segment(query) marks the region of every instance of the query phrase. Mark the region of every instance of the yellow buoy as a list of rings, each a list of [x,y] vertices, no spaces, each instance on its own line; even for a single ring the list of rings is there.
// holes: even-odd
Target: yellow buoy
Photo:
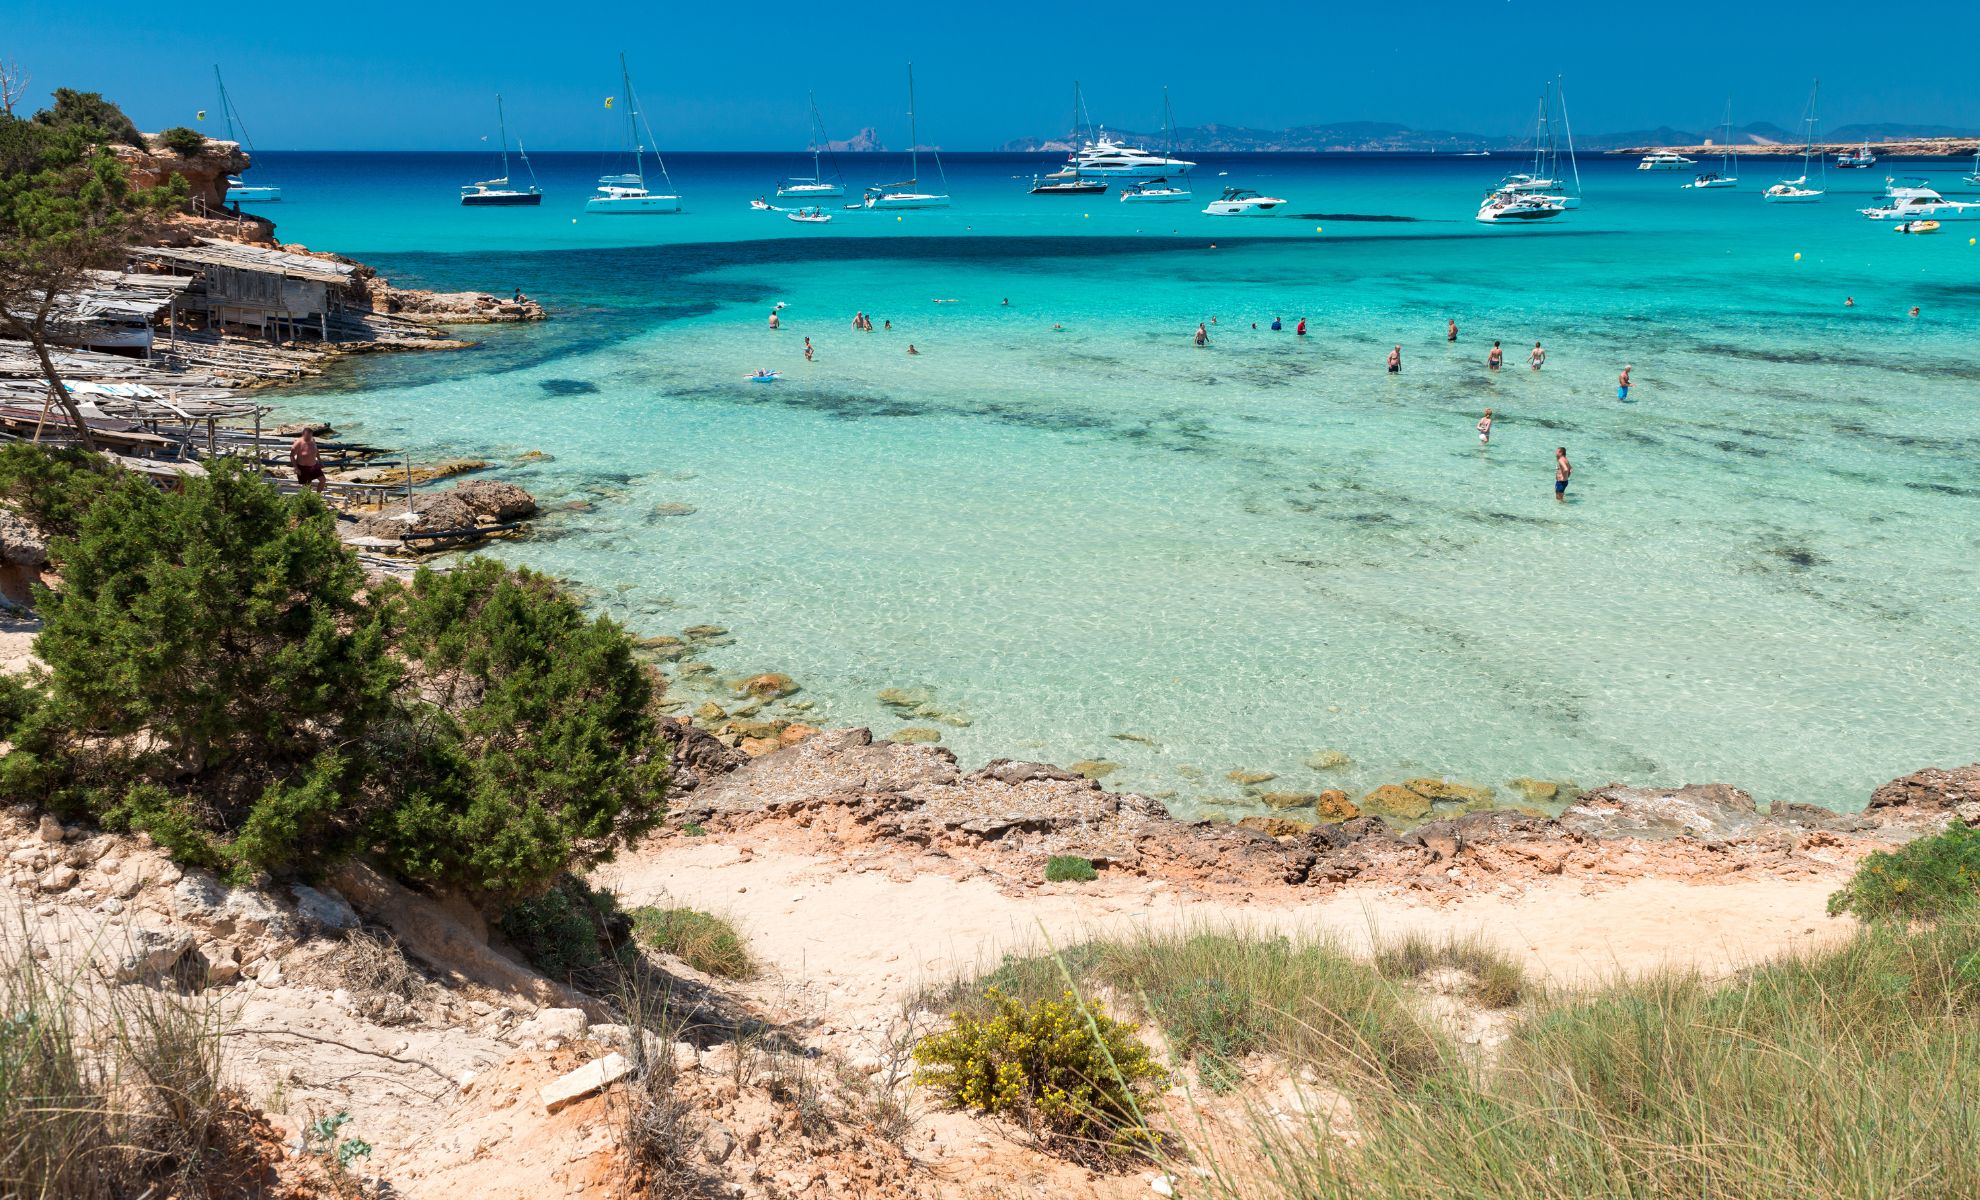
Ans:
[[[1083,219],[1090,219],[1090,214],[1083,214]]]
[[[1323,226],[1316,226],[1316,233],[1320,233],[1324,232]]]
[[[901,216],[897,215],[896,219],[898,223],[903,219]]]
[[[1802,255],[1800,252],[1796,252],[1793,256],[1794,260],[1798,262],[1802,259]]]

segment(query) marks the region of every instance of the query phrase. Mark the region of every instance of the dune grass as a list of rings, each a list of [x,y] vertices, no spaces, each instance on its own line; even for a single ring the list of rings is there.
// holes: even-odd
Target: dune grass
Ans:
[[[634,936],[644,946],[675,955],[692,967],[707,974],[730,979],[747,979],[756,975],[757,965],[744,938],[732,923],[716,915],[690,908],[641,906],[630,911]]]

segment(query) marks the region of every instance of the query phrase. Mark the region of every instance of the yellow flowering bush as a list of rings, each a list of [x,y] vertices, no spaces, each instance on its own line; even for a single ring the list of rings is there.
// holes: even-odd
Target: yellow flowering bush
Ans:
[[[955,1012],[950,1030],[927,1038],[915,1049],[916,1081],[935,1090],[953,1107],[1010,1120],[1042,1138],[1072,1149],[1101,1148],[1112,1155],[1150,1146],[1155,1140],[1139,1112],[1142,1097],[1167,1082],[1166,1072],[1151,1060],[1147,1047],[1137,1038],[1138,1027],[1082,1005],[1072,992],[1026,1005],[993,987],[985,993],[992,1011],[985,1018]]]

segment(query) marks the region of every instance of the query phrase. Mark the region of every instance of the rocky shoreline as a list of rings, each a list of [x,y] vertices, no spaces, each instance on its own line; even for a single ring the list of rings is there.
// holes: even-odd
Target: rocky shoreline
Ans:
[[[1881,158],[1965,158],[1980,152],[1980,139],[1967,137],[1909,139],[1867,143],[1872,152]],[[1614,156],[1637,156],[1660,152],[1674,152],[1691,156],[1717,157],[1729,147],[1706,143],[1697,145],[1657,146],[1651,145],[1615,148],[1602,152]],[[1741,157],[1797,157],[1803,153],[1803,144],[1784,142],[1760,144],[1736,144],[1729,148]],[[1866,143],[1858,142],[1816,143],[1813,153],[1831,158],[1854,152]]]
[[[1510,889],[1553,875],[1600,881],[1655,875],[1703,880],[1756,873],[1793,877],[1826,872],[1950,822],[1980,825],[1980,765],[1949,771],[1929,769],[1880,787],[1863,813],[1845,814],[1806,805],[1777,804],[1762,813],[1749,794],[1725,784],[1643,787],[1612,784],[1585,792],[1556,817],[1509,810],[1463,812],[1433,807],[1420,822],[1393,822],[1372,815],[1318,823],[1176,820],[1155,798],[1103,790],[1098,782],[1052,765],[1000,760],[965,774],[952,753],[937,746],[875,740],[866,728],[808,731],[754,757],[684,720],[676,720],[676,790],[669,821],[678,828],[785,841],[842,854],[874,849],[949,859],[1013,889],[1039,887],[1049,858],[1083,857],[1104,874],[1155,879],[1196,888],[1252,893],[1374,884],[1440,897]]]

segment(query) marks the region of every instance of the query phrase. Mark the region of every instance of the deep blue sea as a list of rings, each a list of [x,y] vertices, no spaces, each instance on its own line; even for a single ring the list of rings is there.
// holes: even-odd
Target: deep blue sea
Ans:
[[[711,622],[732,632],[674,692],[691,703],[745,671],[793,674],[813,722],[933,725],[967,763],[1001,755],[1120,763],[1106,783],[1159,794],[1185,814],[1247,801],[1230,770],[1276,772],[1275,789],[1358,788],[1422,773],[1497,785],[1511,778],[1737,783],[1764,798],[1850,807],[1894,774],[1980,757],[1980,361],[1980,221],[1910,237],[1856,215],[1881,193],[1885,169],[1930,175],[1952,196],[1968,163],[1904,163],[1830,174],[1824,203],[1770,207],[1759,196],[1787,163],[1748,158],[1738,190],[1682,191],[1685,175],[1637,172],[1632,161],[1583,159],[1584,206],[1549,226],[1500,230],[1471,219],[1483,192],[1514,158],[1199,156],[1195,204],[1155,207],[1025,193],[1048,156],[945,155],[948,211],[838,212],[830,226],[803,226],[746,205],[810,163],[800,155],[676,154],[666,164],[688,210],[679,216],[592,217],[581,206],[610,155],[533,155],[546,200],[538,210],[463,210],[457,186],[493,173],[488,155],[265,153],[250,181],[281,184],[280,237],[364,259],[401,284],[529,292],[556,317],[540,327],[475,330],[476,351],[361,359],[276,403],[420,457],[486,456],[544,500],[553,514],[501,556],[582,582],[599,607],[645,635]],[[1286,198],[1279,216],[1203,216],[1200,199],[1229,184]],[[905,156],[840,156],[852,187],[905,177]],[[926,688],[939,719],[901,718],[876,700],[881,688]],[[1557,445],[1576,466],[1565,505],[1551,494]],[[1498,425],[1482,450],[1473,426],[1489,405]],[[1637,386],[1619,402],[1615,376],[1628,363]],[[855,310],[894,328],[853,333]],[[744,382],[760,366],[784,372],[775,385]],[[1495,338],[1507,367],[1484,368]]]

